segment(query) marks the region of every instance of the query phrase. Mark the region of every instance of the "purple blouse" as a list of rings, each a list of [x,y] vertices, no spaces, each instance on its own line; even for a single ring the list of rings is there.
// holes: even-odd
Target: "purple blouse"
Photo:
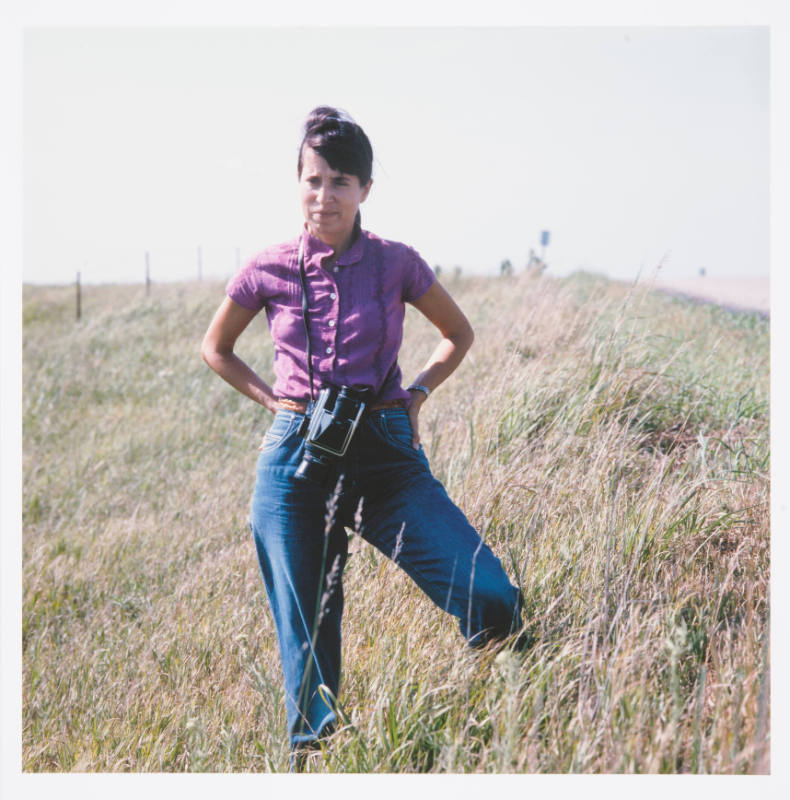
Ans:
[[[349,386],[355,389],[373,389],[379,402],[401,399],[408,402],[409,395],[401,386],[401,372],[396,360],[402,340],[405,303],[416,301],[435,281],[433,272],[415,250],[403,244],[382,239],[363,230],[349,250],[344,253],[331,268],[322,264],[332,256],[332,248],[310,234],[304,229],[302,237],[268,248],[254,257],[232,278],[227,287],[227,296],[244,308],[255,311],[265,309],[275,348],[273,392],[277,396],[306,401],[310,397],[298,262],[299,240],[303,237],[315,392],[324,383]]]

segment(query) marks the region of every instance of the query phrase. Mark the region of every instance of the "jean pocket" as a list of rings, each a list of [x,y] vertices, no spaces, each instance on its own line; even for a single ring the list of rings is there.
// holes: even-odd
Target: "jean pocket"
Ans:
[[[381,429],[386,440],[399,449],[415,455],[418,451],[413,446],[413,433],[410,421],[405,411],[400,411],[390,414],[383,414],[381,418]]]
[[[292,412],[278,411],[270,427],[264,435],[259,450],[261,452],[267,452],[275,449],[282,444],[296,427],[296,415]]]

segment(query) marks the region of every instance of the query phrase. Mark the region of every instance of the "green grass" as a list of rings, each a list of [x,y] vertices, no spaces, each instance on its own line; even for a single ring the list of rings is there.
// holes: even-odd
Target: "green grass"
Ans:
[[[432,606],[398,569],[354,535],[345,576],[343,726],[309,769],[330,772],[424,772],[755,773],[769,770],[769,324],[759,315],[727,312],[579,274],[564,280],[528,277],[456,279],[450,289],[475,326],[477,341],[460,368],[423,408],[422,435],[435,472],[523,589],[534,646],[524,655],[467,650],[453,620]],[[219,283],[152,287],[86,287],[81,322],[75,322],[72,289],[25,287],[23,302],[23,768],[28,771],[279,771],[287,768],[284,707],[275,637],[246,521],[258,444],[271,418],[212,374],[199,357],[200,340],[223,293]],[[437,340],[429,324],[410,308],[401,362],[407,380],[415,375]],[[239,354],[270,380],[272,348],[262,315],[240,341]]]

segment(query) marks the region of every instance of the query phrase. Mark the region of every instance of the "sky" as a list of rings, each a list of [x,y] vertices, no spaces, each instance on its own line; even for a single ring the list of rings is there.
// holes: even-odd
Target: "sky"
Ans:
[[[69,283],[80,270],[84,282],[143,281],[147,256],[153,281],[231,276],[239,264],[267,245],[296,236],[301,226],[295,163],[304,120],[311,107],[327,103],[347,110],[369,134],[375,154],[373,191],[362,209],[364,228],[414,246],[430,264],[471,273],[496,273],[504,259],[523,269],[532,247],[539,255],[541,230],[551,232],[544,256],[551,274],[564,275],[582,268],[625,280],[660,269],[668,277],[761,275],[769,272],[769,28],[765,26],[686,26],[252,27],[181,27],[28,28],[23,48],[23,279],[35,283]]]

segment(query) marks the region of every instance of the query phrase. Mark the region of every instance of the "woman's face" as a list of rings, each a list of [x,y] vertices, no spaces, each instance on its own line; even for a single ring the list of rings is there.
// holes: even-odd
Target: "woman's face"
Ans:
[[[357,176],[340,172],[331,168],[325,159],[306,145],[302,155],[302,169],[300,177],[300,197],[302,209],[310,233],[332,247],[338,254],[350,245],[356,215],[359,205],[366,199],[371,185],[371,181],[362,186]]]

